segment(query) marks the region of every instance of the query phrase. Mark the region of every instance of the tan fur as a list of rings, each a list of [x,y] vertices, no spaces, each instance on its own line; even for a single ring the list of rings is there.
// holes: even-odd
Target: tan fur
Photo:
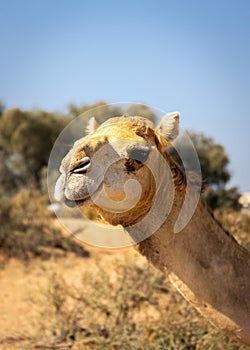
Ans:
[[[62,199],[67,198],[76,201],[83,208],[87,206],[93,208],[99,212],[106,221],[113,225],[123,225],[129,234],[134,235],[129,227],[145,218],[145,227],[151,227],[159,220],[157,216],[147,221],[148,214],[156,198],[160,198],[160,203],[165,203],[169,188],[170,193],[171,185],[167,176],[162,169],[161,159],[156,152],[161,156],[169,167],[173,178],[174,194],[173,203],[166,219],[151,236],[139,243],[138,250],[153,264],[163,272],[183,295],[188,300],[206,317],[216,326],[228,335],[250,346],[250,253],[239,245],[232,237],[225,232],[212,216],[203,201],[198,198],[198,205],[192,218],[180,233],[174,234],[174,227],[182,206],[185,197],[186,191],[190,191],[191,196],[199,196],[195,188],[186,188],[186,178],[182,171],[164,151],[171,143],[164,136],[170,133],[166,129],[162,135],[159,131],[165,127],[161,123],[159,129],[153,129],[152,123],[140,117],[120,117],[109,120],[88,136],[78,141],[62,163],[62,175],[57,187]],[[105,205],[105,200],[119,204],[126,196],[123,184],[129,180],[136,180],[140,183],[142,190],[139,199],[133,207],[128,206],[133,202],[133,198],[129,198],[122,204],[129,209],[118,212],[113,212],[97,205],[88,195],[87,186],[97,193]],[[135,163],[128,159],[126,141],[147,143],[152,149],[146,164],[154,163],[156,167],[156,175],[152,175],[151,171],[145,165]],[[92,158],[97,153],[97,157],[92,165],[94,177],[89,173],[83,175],[75,174],[69,175],[70,171],[86,156]],[[109,156],[113,157],[117,155],[117,161],[110,165],[99,187],[95,188],[92,182],[98,182],[95,171],[96,166],[104,167]],[[172,129],[176,135],[177,125],[171,125]],[[113,144],[111,148],[106,150],[105,146]],[[102,197],[105,189],[107,197]],[[98,155],[103,146],[104,152]],[[131,167],[135,171],[127,171]]]

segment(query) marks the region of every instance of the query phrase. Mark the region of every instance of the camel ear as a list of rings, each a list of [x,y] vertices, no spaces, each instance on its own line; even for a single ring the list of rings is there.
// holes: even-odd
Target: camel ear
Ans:
[[[172,112],[174,113],[170,113],[163,117],[159,124],[156,128],[157,133],[162,137],[168,141],[172,142],[178,136],[179,132],[179,124],[180,116],[179,112]]]
[[[99,126],[97,122],[96,121],[95,117],[94,116],[90,118],[87,125],[85,130],[87,134],[89,134],[95,131]]]

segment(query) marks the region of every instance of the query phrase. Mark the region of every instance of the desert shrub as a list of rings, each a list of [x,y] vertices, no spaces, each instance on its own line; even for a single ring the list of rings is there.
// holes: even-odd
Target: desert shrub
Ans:
[[[112,260],[112,266],[102,266],[97,262],[95,268],[90,271],[83,272],[81,285],[74,286],[67,283],[60,273],[51,272],[48,286],[43,293],[43,301],[39,319],[39,329],[32,340],[34,346],[41,349],[54,348],[81,350],[131,350],[216,350],[220,349],[241,350],[247,350],[244,346],[228,338],[214,328],[204,319],[168,284],[162,274],[146,263],[137,265],[135,261],[126,259]]]
[[[4,111],[0,119],[0,188],[2,192],[15,194],[15,192],[23,187],[29,187],[32,182],[38,187],[41,180],[41,169],[48,164],[49,156],[54,143],[58,135],[70,120],[68,118],[58,114],[35,110],[31,111],[20,110],[19,108],[15,108]]]
[[[217,210],[214,214],[217,219],[222,223],[223,227],[235,237],[239,243],[246,247],[246,248],[250,250],[250,216],[247,214],[242,212],[238,212],[230,210]]]
[[[238,211],[242,208],[239,202],[239,198],[240,196],[238,188],[236,187],[226,188],[228,189],[222,188],[214,189],[210,187],[205,190],[204,196],[208,204],[212,210],[218,209],[223,210],[221,209],[226,210],[230,209],[230,210]]]
[[[213,138],[201,133],[189,132],[190,137],[193,145],[191,148],[189,142],[186,142],[185,138],[180,138],[178,142],[181,144],[185,161],[180,158],[180,156],[174,148],[169,148],[168,152],[176,162],[180,164],[185,170],[192,173],[197,171],[192,158],[193,152],[193,146],[194,146],[198,156],[201,170],[201,176],[203,180],[204,192],[204,198],[212,210],[218,209],[227,209],[240,210],[241,206],[238,201],[240,196],[238,187],[233,187],[229,188],[227,185],[231,177],[228,167],[230,161],[226,152],[223,146],[215,141]]]
[[[70,237],[63,236],[59,228],[54,227],[52,215],[47,208],[48,202],[47,195],[43,195],[37,190],[21,189],[15,196],[11,197],[3,196],[0,202],[0,251],[4,259],[11,257],[15,257],[26,262],[32,257],[39,256],[46,258],[61,251],[72,251],[78,254],[86,256],[87,252]]]

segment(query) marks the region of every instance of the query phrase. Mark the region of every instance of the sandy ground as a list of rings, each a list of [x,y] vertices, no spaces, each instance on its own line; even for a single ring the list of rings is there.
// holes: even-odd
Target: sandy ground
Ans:
[[[20,339],[20,342],[34,332],[37,314],[36,305],[32,300],[36,299],[40,294],[41,289],[46,287],[49,275],[54,271],[61,274],[69,283],[76,284],[84,270],[94,268],[97,260],[108,267],[111,266],[113,260],[123,256],[133,257],[138,255],[138,259],[144,260],[132,247],[120,249],[108,249],[96,248],[88,245],[84,245],[85,249],[90,253],[89,257],[83,258],[70,253],[60,258],[52,258],[46,261],[39,259],[33,259],[31,263],[26,266],[15,259],[11,259],[0,271],[0,349],[16,349],[12,343],[17,343],[16,340]]]

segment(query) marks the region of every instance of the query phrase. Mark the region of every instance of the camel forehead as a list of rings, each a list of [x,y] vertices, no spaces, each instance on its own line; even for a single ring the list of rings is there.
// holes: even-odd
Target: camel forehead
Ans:
[[[80,152],[87,149],[91,153],[99,148],[103,144],[111,144],[121,140],[128,139],[132,141],[135,140],[135,141],[142,140],[142,136],[146,131],[146,129],[153,127],[152,122],[147,119],[140,117],[118,117],[116,118],[112,118],[103,123],[96,131],[85,137],[77,141],[74,146],[76,152]]]
[[[120,117],[111,118],[104,122],[97,130],[93,135],[98,138],[98,135],[106,137],[108,141],[112,142],[116,140],[127,138],[135,139],[136,140],[140,139],[140,134],[141,136],[149,129],[153,129],[153,123],[149,120],[145,118],[141,117],[135,117],[124,116]]]
[[[120,116],[122,117],[117,117],[111,118],[105,121],[100,127],[110,127],[114,125],[127,128],[136,127],[147,127],[154,128],[154,126],[152,122],[148,119],[140,116]]]
[[[86,156],[92,156],[103,146],[108,144],[115,148],[118,153],[121,149],[121,153],[125,146],[126,142],[140,141],[145,142],[142,135],[146,134],[149,129],[153,128],[153,123],[149,120],[145,118],[141,117],[119,117],[115,118],[111,118],[99,126],[97,130],[90,134],[76,141],[73,147],[66,157],[64,158],[63,163],[64,167],[68,167],[70,162],[72,166]]]

